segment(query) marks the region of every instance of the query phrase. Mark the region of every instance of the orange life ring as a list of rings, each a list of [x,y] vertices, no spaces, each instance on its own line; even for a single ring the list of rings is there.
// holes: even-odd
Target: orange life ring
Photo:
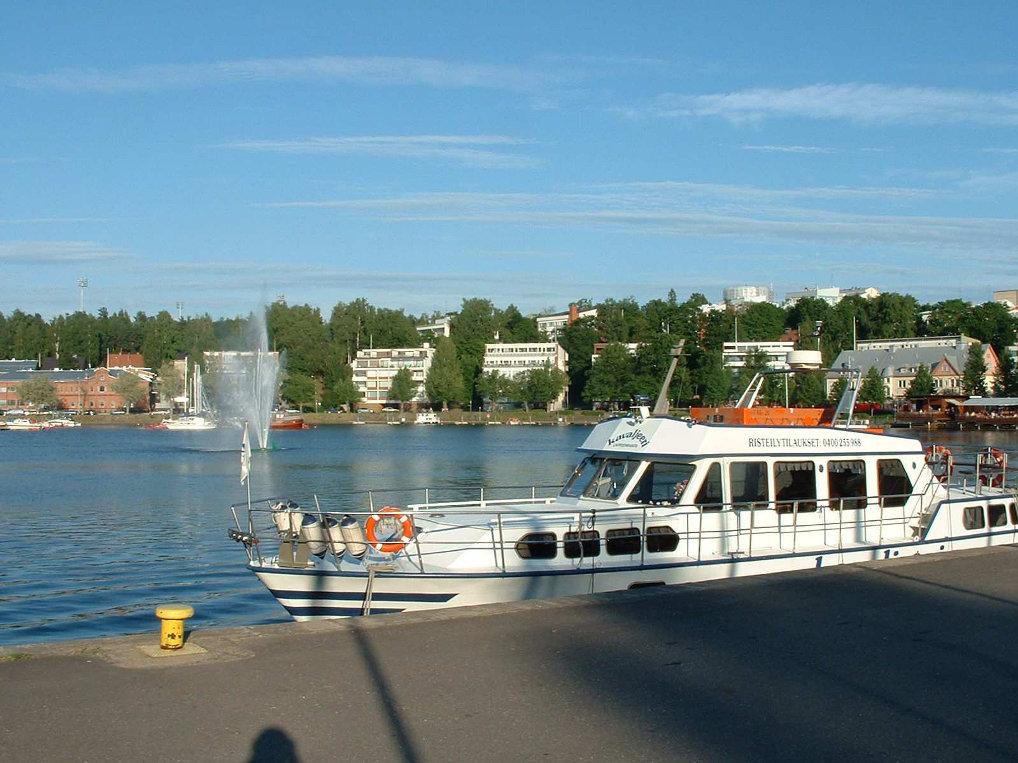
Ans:
[[[982,473],[979,480],[982,485],[993,487],[1004,487],[1007,458],[1006,454],[1001,450],[994,447],[988,447],[985,451],[980,452],[977,457],[977,463],[980,468],[987,467],[994,467],[1000,471],[995,474],[990,474]]]
[[[414,531],[413,523],[407,515],[403,513],[401,509],[394,507],[389,506],[381,508],[377,513],[371,515],[365,523],[365,533],[366,539],[371,547],[384,554],[398,553],[413,539]],[[382,515],[396,515],[402,531],[400,540],[383,542],[378,539],[376,530],[382,519]]]
[[[953,458],[951,450],[943,446],[935,445],[926,446],[925,453],[925,460],[927,464],[932,467],[938,464],[943,464],[945,469],[944,473],[935,475],[938,480],[943,483],[948,481],[953,471]]]

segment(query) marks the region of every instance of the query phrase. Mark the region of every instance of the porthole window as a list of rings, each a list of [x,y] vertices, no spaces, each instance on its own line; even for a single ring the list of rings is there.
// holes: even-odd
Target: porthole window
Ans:
[[[671,552],[676,550],[679,540],[679,535],[669,526],[651,526],[646,529],[646,547],[647,551],[652,553],[663,552]]]
[[[1005,504],[992,504],[988,507],[989,525],[991,527],[1001,527],[1006,526],[1007,520],[1005,508]]]
[[[531,533],[523,536],[516,542],[515,551],[521,559],[554,559],[557,554],[557,539],[555,533],[543,532],[541,533]]]
[[[981,506],[972,506],[963,508],[962,522],[965,529],[968,530],[981,529],[985,527],[985,515]]]
[[[564,537],[564,557],[572,559],[583,557],[595,557],[600,555],[600,533],[595,530],[578,532],[565,532]]]
[[[611,529],[606,532],[606,550],[609,555],[626,555],[639,554],[641,550],[641,542],[639,528],[633,528]]]

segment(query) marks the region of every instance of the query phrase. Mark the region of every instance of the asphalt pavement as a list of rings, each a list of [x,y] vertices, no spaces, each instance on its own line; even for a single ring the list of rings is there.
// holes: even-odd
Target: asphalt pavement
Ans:
[[[0,650],[0,761],[285,760],[624,760],[963,760],[1015,759],[1018,747],[1018,547],[1000,548],[624,593],[328,622],[209,630],[192,633],[182,654],[159,653],[154,619],[153,634]]]

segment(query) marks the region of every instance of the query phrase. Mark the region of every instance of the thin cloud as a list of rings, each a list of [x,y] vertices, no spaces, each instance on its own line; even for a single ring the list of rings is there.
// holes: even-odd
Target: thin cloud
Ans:
[[[951,124],[964,123],[1008,126],[1018,124],[1018,91],[984,91],[923,87],[901,87],[878,84],[848,83],[844,84],[820,84],[791,88],[756,88],[722,93],[702,94],[664,93],[645,104],[621,109],[622,113],[632,117],[657,117],[680,118],[716,117],[735,123],[756,122],[771,118],[797,118],[819,120],[841,120],[865,124],[913,123],[918,124]]]
[[[622,184],[609,187],[607,192],[582,194],[423,194],[401,197],[298,202],[285,202],[277,206],[323,208],[382,220],[404,222],[457,222],[584,229],[611,229],[636,233],[707,239],[751,239],[763,242],[789,242],[819,245],[880,245],[956,251],[1010,251],[1018,246],[1018,219],[937,217],[933,216],[847,213],[801,206],[787,206],[791,201],[811,201],[825,193],[832,200],[906,196],[914,189],[761,189],[750,187],[664,182]],[[786,206],[773,206],[773,199],[785,200]]]
[[[1007,155],[1018,155],[1018,148],[1012,147],[1004,147],[992,148],[982,148],[983,152],[987,153]]]
[[[288,140],[246,140],[227,143],[223,147],[242,151],[318,155],[362,155],[384,157],[443,160],[466,166],[492,168],[524,168],[536,166],[540,162],[531,156],[495,149],[526,145],[529,141],[498,135],[377,135],[371,136],[318,137]]]
[[[77,241],[13,241],[9,242],[0,242],[0,262],[42,264],[99,262],[121,260],[131,257],[127,252],[93,242]]]
[[[790,145],[741,145],[740,149],[746,151],[751,151],[769,153],[808,154],[831,154],[838,153],[838,150],[830,147],[816,146]]]
[[[457,62],[426,58],[321,56],[315,57],[252,59],[183,64],[147,65],[108,70],[89,68],[65,68],[43,73],[0,73],[0,87],[28,90],[45,90],[69,92],[92,92],[109,94],[170,89],[193,89],[238,84],[297,81],[378,86],[417,85],[438,88],[469,88],[529,90],[555,81],[555,77],[546,71],[515,66]]]

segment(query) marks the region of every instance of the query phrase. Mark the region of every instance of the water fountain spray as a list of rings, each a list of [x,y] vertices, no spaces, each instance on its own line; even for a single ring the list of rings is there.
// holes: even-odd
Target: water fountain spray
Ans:
[[[234,420],[242,426],[246,422],[260,449],[268,449],[271,418],[278,390],[281,361],[279,353],[269,350],[265,314],[265,309],[252,312],[248,322],[245,346],[252,349],[219,353],[217,367],[206,372],[214,377],[214,396],[219,417]]]

